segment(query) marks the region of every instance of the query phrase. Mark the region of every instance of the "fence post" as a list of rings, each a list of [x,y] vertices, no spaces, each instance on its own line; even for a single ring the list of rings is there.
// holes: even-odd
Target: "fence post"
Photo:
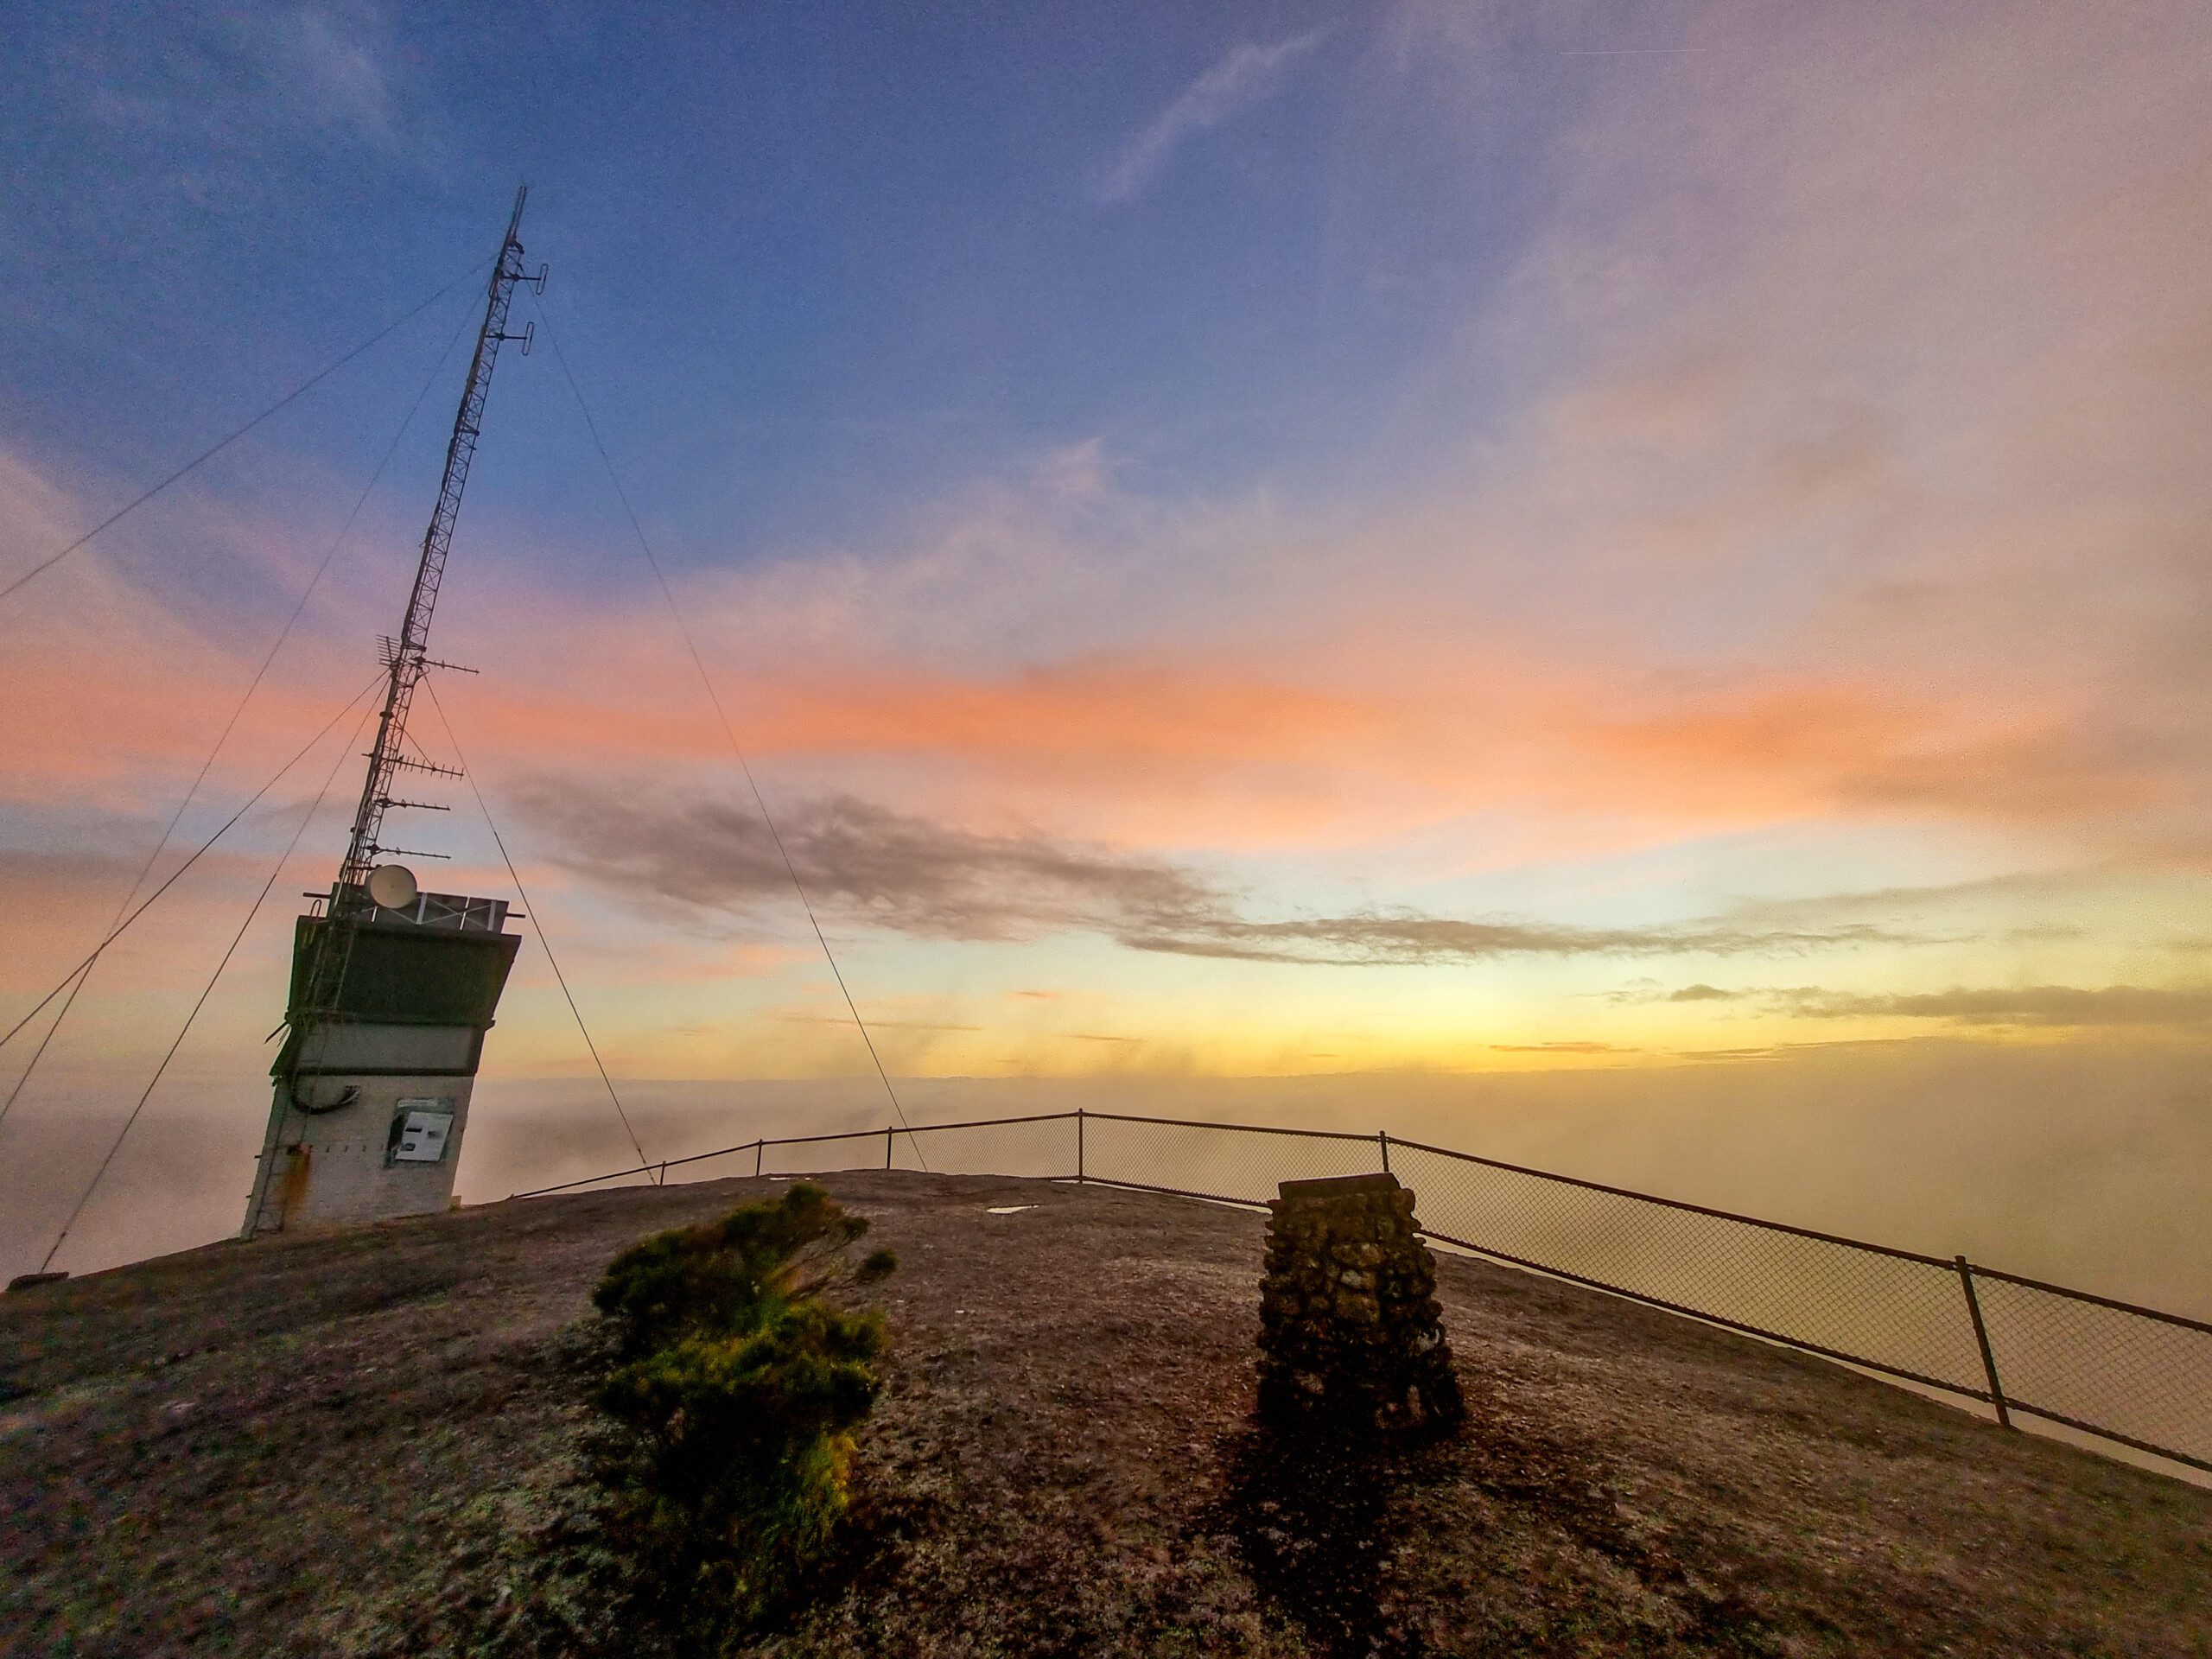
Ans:
[[[886,1158],[885,1167],[887,1171],[893,1167],[893,1131],[891,1127],[887,1126],[886,1134]]]
[[[1378,1131],[1377,1140],[1380,1149],[1382,1172],[1387,1174],[1391,1173],[1389,1145],[1389,1137],[1386,1130]]]
[[[1076,1179],[1078,1184],[1084,1184],[1086,1180],[1085,1164],[1085,1116],[1084,1109],[1079,1107],[1077,1113],[1077,1168]]]
[[[755,1175],[757,1179],[761,1173],[765,1141],[757,1137],[755,1145],[756,1154],[756,1164]]]
[[[2012,1425],[2008,1407],[2002,1388],[1991,1343],[1979,1302],[1970,1264],[1962,1254],[1955,1258],[1986,1377],[1990,1397],[2000,1426],[2010,1428]]]

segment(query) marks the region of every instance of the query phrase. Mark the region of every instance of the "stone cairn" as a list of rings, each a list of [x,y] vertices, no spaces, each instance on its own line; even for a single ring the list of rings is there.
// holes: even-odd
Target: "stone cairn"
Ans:
[[[1278,1426],[1335,1425],[1392,1430],[1456,1423],[1465,1412],[1434,1299],[1434,1259],[1414,1230],[1414,1195],[1388,1173],[1285,1182],[1272,1201],[1262,1294],[1258,1407],[1262,1420]]]

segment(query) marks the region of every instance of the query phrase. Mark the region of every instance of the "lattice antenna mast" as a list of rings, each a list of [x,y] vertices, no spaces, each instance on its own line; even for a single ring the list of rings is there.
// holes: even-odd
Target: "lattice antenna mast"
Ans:
[[[528,354],[534,324],[518,335],[505,331],[512,291],[517,283],[531,283],[542,293],[547,275],[543,264],[534,276],[525,273],[518,231],[527,193],[527,186],[518,188],[512,213],[489,283],[486,310],[451,436],[441,489],[422,544],[420,561],[399,634],[384,643],[390,679],[346,855],[331,898],[333,915],[366,906],[364,887],[380,854],[401,849],[385,847],[378,842],[387,810],[421,804],[399,799],[392,793],[396,777],[405,769],[457,776],[458,772],[408,757],[406,731],[412,696],[429,665],[426,641],[477,441],[499,345],[518,339]]]

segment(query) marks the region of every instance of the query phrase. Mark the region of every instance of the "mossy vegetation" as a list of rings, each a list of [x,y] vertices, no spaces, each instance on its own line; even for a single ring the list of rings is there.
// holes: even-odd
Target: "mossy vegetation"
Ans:
[[[891,1252],[878,1250],[855,1265],[849,1253],[868,1229],[817,1186],[802,1182],[775,1200],[746,1205],[712,1222],[653,1235],[618,1255],[594,1291],[594,1302],[609,1323],[614,1362],[593,1394],[606,1426],[593,1466],[608,1492],[607,1540],[632,1559],[639,1575],[639,1610],[691,1651],[715,1652],[801,1592],[807,1568],[822,1559],[847,1504],[854,1431],[871,1410],[880,1385],[874,1365],[886,1345],[882,1314],[824,1302],[823,1293],[879,1281],[896,1267]]]

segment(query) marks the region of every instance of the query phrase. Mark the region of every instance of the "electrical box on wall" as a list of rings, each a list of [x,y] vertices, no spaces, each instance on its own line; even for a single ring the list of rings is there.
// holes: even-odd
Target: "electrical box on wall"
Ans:
[[[450,1097],[401,1099],[393,1120],[390,1162],[435,1163],[444,1159],[454,1118]]]

